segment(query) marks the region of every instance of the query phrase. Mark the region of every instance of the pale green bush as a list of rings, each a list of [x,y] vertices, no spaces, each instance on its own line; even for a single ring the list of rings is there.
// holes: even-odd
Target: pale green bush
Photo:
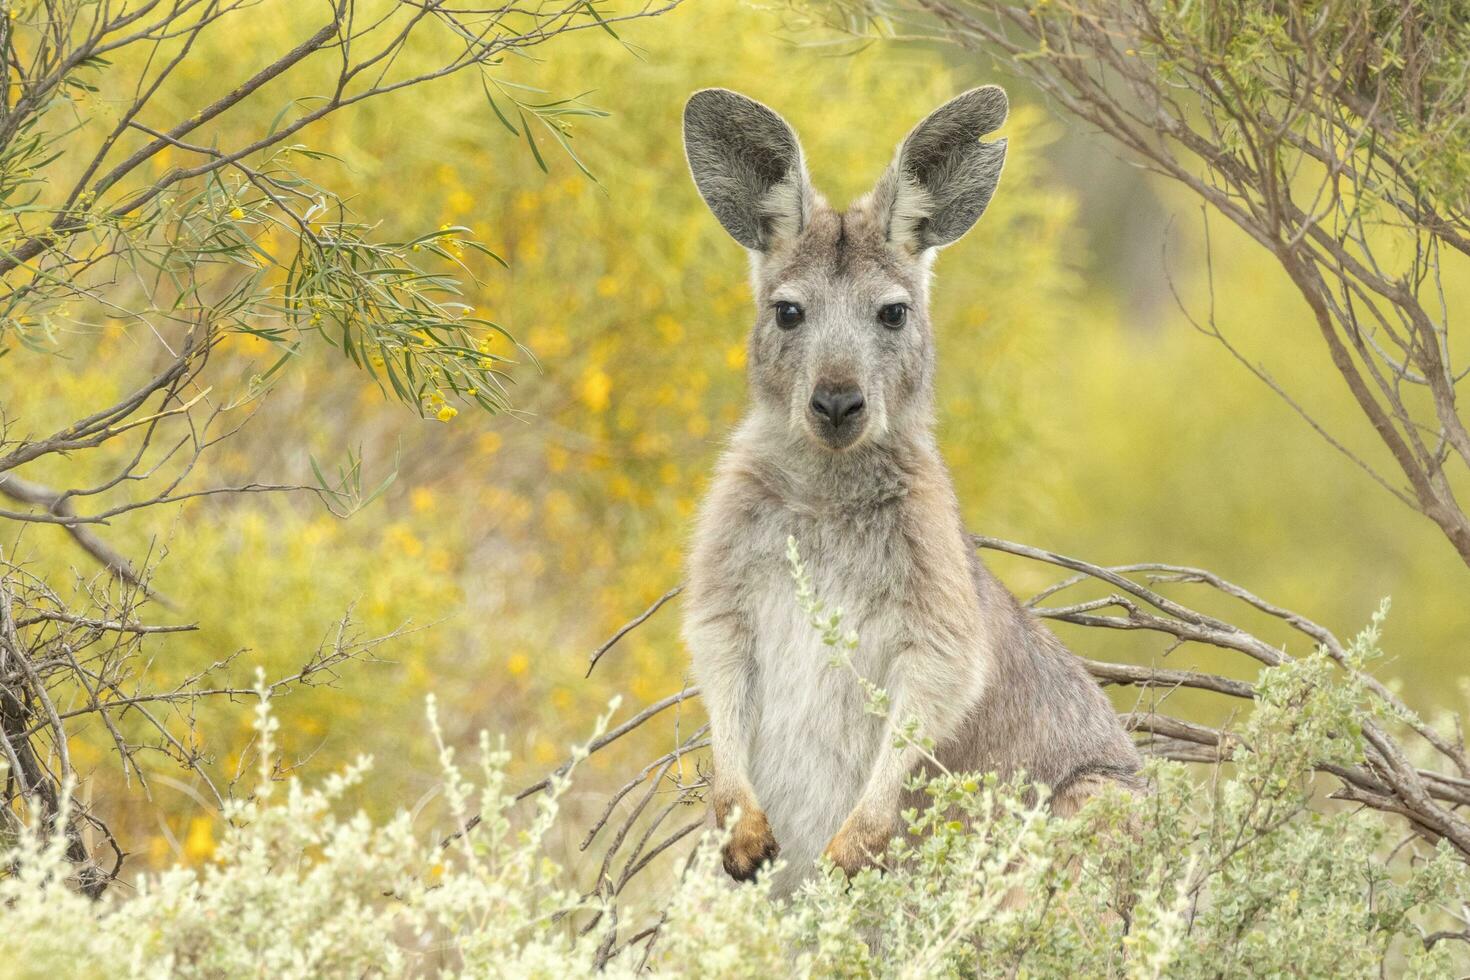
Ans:
[[[225,834],[213,864],[147,876],[95,903],[73,891],[60,839],[33,831],[10,844],[0,885],[0,959],[11,976],[361,976],[423,974],[562,977],[596,973],[719,976],[1277,976],[1458,975],[1466,970],[1460,904],[1470,900],[1470,869],[1446,848],[1394,843],[1402,828],[1318,800],[1312,766],[1359,757],[1362,721],[1380,710],[1320,654],[1262,672],[1258,706],[1239,728],[1235,759],[1204,778],[1179,763],[1152,764],[1153,792],[1145,797],[1103,796],[1071,819],[1055,819],[1025,786],[952,773],[930,780],[931,809],[909,814],[909,832],[890,849],[887,873],[819,876],[788,902],[773,902],[761,886],[735,886],[724,877],[712,837],[696,847],[671,893],[624,897],[616,909],[574,887],[576,874],[549,859],[549,842],[570,771],[517,810],[503,776],[508,754],[482,736],[475,778],[468,778],[441,741],[442,794],[456,826],[478,812],[483,822],[447,844],[405,812],[383,824],[344,810],[343,795],[370,771],[366,760],[314,786],[272,777],[274,720],[263,695],[256,722],[259,771],[253,795],[229,807]],[[1377,619],[1351,648],[1358,665],[1375,654]],[[660,922],[650,940],[629,938]],[[429,728],[439,738],[432,701]]]

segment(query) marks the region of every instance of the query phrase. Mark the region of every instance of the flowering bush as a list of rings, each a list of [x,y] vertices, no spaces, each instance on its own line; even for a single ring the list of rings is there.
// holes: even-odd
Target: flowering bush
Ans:
[[[264,686],[255,721],[259,773],[252,794],[232,803],[213,862],[148,875],[94,903],[69,887],[64,839],[34,829],[8,844],[0,895],[7,912],[0,959],[17,976],[365,976],[434,973],[481,976],[631,975],[641,972],[711,976],[1273,976],[1453,975],[1469,965],[1457,912],[1470,897],[1470,869],[1447,849],[1391,840],[1393,828],[1370,811],[1353,812],[1317,801],[1312,769],[1361,754],[1363,722],[1379,710],[1320,653],[1261,672],[1258,705],[1237,731],[1235,756],[1205,781],[1179,763],[1151,763],[1151,794],[1102,796],[1068,820],[1049,815],[1042,791],[984,776],[945,773],[927,783],[933,806],[907,815],[908,833],[891,845],[884,872],[865,871],[849,881],[827,868],[787,902],[772,900],[761,885],[735,886],[722,874],[715,835],[708,833],[669,877],[613,899],[576,887],[577,870],[550,859],[559,806],[585,748],[523,805],[506,789],[507,752],[483,735],[473,780],[442,740],[432,699],[428,719],[439,753],[446,818],[472,830],[446,837],[406,810],[381,823],[345,806],[344,795],[371,772],[366,758],[312,787],[275,769],[273,718]],[[1380,615],[1351,648],[1359,665],[1375,653]]]

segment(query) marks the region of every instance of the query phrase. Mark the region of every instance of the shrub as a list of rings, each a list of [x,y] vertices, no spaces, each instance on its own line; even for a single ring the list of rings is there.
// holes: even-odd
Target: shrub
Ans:
[[[1049,815],[1041,790],[989,776],[944,773],[926,784],[933,806],[907,815],[908,833],[890,847],[885,872],[865,871],[849,882],[828,868],[788,901],[772,901],[762,886],[734,886],[721,873],[716,835],[705,835],[668,887],[653,881],[612,901],[577,889],[575,872],[547,856],[561,800],[585,748],[520,812],[504,776],[509,754],[482,735],[476,776],[470,779],[441,738],[432,699],[428,716],[442,766],[441,791],[455,827],[481,817],[472,831],[448,838],[406,811],[383,823],[346,810],[342,795],[371,772],[366,758],[315,786],[280,776],[273,762],[274,721],[264,685],[256,718],[258,773],[252,794],[231,804],[224,836],[211,863],[146,876],[94,903],[69,887],[64,837],[34,829],[10,844],[0,898],[7,910],[0,957],[21,975],[362,976],[437,973],[484,976],[626,975],[643,971],[710,976],[956,976],[979,975],[1192,976],[1449,975],[1470,965],[1453,911],[1470,898],[1470,868],[1448,849],[1395,844],[1390,826],[1374,813],[1322,804],[1313,771],[1361,755],[1364,723],[1385,710],[1320,653],[1261,671],[1258,703],[1235,733],[1233,758],[1203,780],[1179,762],[1150,762],[1153,791],[1145,796],[1105,795],[1068,820]],[[1350,648],[1358,666],[1376,654],[1380,613]]]

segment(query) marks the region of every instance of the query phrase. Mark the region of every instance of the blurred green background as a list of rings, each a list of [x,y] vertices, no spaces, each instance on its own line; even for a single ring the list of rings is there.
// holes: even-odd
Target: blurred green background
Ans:
[[[789,12],[704,0],[621,30],[633,52],[594,32],[559,40],[539,61],[509,65],[507,77],[608,109],[610,118],[578,121],[575,145],[596,183],[548,146],[549,175],[496,120],[477,85],[453,81],[367,104],[305,134],[311,146],[340,157],[310,167],[392,237],[451,222],[470,226],[511,264],[508,272],[483,262],[474,304],[535,352],[515,369],[517,416],[420,421],[324,345],[275,389],[250,425],[213,457],[201,479],[312,483],[310,457],[332,462],[361,447],[371,481],[399,469],[381,500],[344,522],[306,496],[203,499],[117,521],[106,533],[117,546],[159,556],[155,584],[179,606],[154,618],[199,621],[198,633],[159,638],[146,669],[161,684],[239,649],[238,678],[301,663],[350,608],[364,635],[422,626],[378,650],[386,662],[348,668],[336,686],[294,694],[280,702],[285,749],[318,771],[365,752],[378,758],[375,807],[410,806],[436,779],[422,701],[433,690],[454,738],[502,730],[528,778],[559,761],[616,692],[633,706],[679,690],[687,673],[674,604],[618,646],[585,681],[588,652],[678,580],[689,519],[743,398],[743,335],[752,316],[742,253],[706,211],[686,174],[678,128],[683,101],[696,87],[731,86],[779,109],[801,133],[816,182],[837,203],[866,192],[909,127],[950,94],[993,80],[1011,89],[1010,154],[1001,188],[978,228],[937,261],[941,437],[972,529],[1104,563],[1158,561],[1203,566],[1348,635],[1391,595],[1384,674],[1420,709],[1465,704],[1461,666],[1470,619],[1466,571],[1432,527],[1391,499],[1179,312],[1174,290],[1198,318],[1210,308],[1203,221],[1195,203],[1125,163],[1102,136],[1081,131],[994,66],[917,46],[889,45],[845,53],[792,29]],[[1352,446],[1377,461],[1374,443],[1335,377],[1303,303],[1261,250],[1216,221],[1210,227],[1217,326]],[[106,323],[68,338],[65,357],[16,350],[0,372],[0,401],[32,431],[62,424],[135,383],[156,356],[153,337]],[[213,815],[183,773],[159,771],[150,802],[120,778],[103,732],[79,734],[73,757],[98,773],[87,789],[146,864],[205,859],[213,848]],[[254,69],[252,41],[285,42],[308,14],[269,4],[225,50],[203,51],[193,75],[163,97],[187,115],[203,88]],[[247,708],[218,703],[200,714],[201,734],[231,773],[248,736]],[[1079,652],[1148,664],[1164,653],[1161,638],[1064,631]],[[94,571],[60,532],[35,527],[6,545],[36,561]],[[227,390],[272,358],[264,343],[241,338],[213,368]],[[996,560],[993,567],[1023,597],[1057,578],[1038,565]],[[596,760],[584,791],[589,802],[639,746]],[[1173,666],[1219,666],[1186,648],[1170,655]]]

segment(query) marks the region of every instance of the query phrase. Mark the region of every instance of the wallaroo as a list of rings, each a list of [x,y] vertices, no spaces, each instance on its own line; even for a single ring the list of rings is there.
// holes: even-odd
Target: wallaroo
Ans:
[[[833,210],[811,186],[797,135],[775,111],[734,92],[710,88],[693,94],[684,113],[685,147],[696,186],[720,223],[749,253],[757,316],[748,341],[750,404],[723,457],[698,521],[691,553],[684,632],[711,722],[714,760],[710,805],[720,827],[738,813],[724,852],[724,868],[736,879],[749,879],[780,852],[788,861],[771,884],[778,895],[793,890],[824,853],[848,874],[879,861],[905,807],[919,804],[904,787],[924,758],[917,745],[897,746],[888,725],[914,720],[950,771],[1025,772],[1051,789],[1054,810],[1069,813],[1110,780],[1137,787],[1140,758],[1105,696],[1077,659],[984,568],[971,545],[934,433],[934,340],[927,309],[934,254],[969,231],[991,201],[1005,158],[1005,140],[980,141],[1004,122],[1009,105],[1001,88],[986,86],[966,92],[938,108],[911,132],[872,191],[844,211]],[[853,665],[891,697],[888,721],[866,713],[864,694],[849,674],[829,667],[829,652],[796,603],[785,554],[789,536],[799,541],[817,592],[861,638]]]

